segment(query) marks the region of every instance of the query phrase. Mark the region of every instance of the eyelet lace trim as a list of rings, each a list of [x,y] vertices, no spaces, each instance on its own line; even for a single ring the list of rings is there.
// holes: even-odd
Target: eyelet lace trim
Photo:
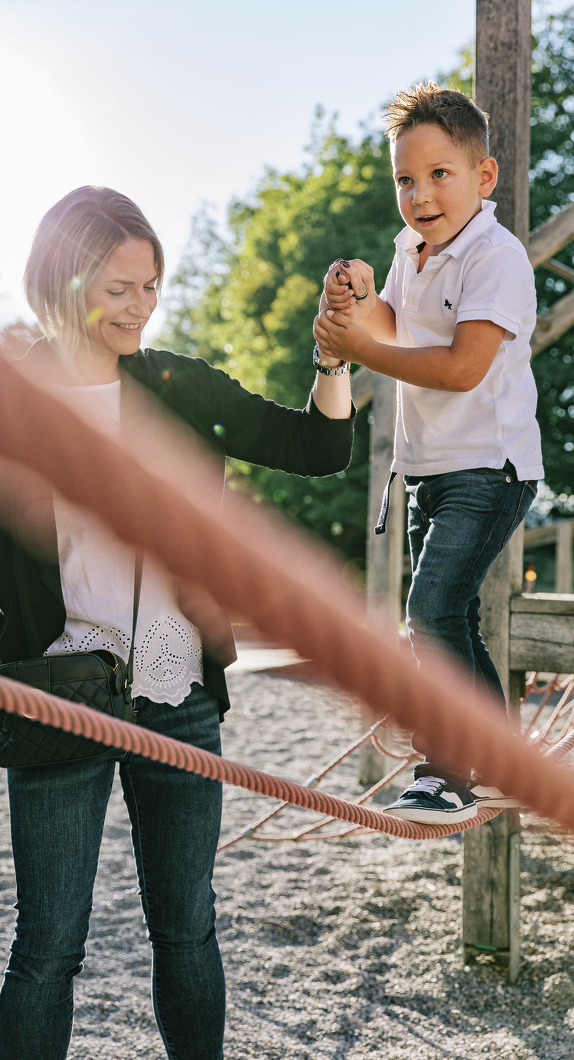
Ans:
[[[134,680],[132,692],[133,696],[144,696],[157,703],[167,703],[176,707],[189,693],[194,682],[203,683],[201,639],[194,627],[173,615],[167,614],[162,616],[141,631],[137,630],[134,657]],[[118,628],[93,625],[81,633],[76,628],[72,637],[68,628],[50,648],[48,653],[86,651],[105,648],[117,654],[126,661],[129,654],[131,638]]]

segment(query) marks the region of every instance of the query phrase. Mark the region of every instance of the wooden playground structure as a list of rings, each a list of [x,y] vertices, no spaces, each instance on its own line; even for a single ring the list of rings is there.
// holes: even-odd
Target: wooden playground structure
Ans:
[[[495,194],[498,220],[524,243],[534,268],[542,266],[574,283],[574,270],[553,259],[574,237],[574,202],[529,233],[529,191],[528,178],[530,147],[531,0],[477,0],[475,100],[490,116],[491,153],[499,161],[500,175]],[[526,670],[568,674],[574,670],[574,595],[572,591],[572,539],[574,520],[529,531],[529,544],[557,541],[556,593],[522,593],[524,529],[518,530],[492,567],[482,589],[482,631],[501,677],[511,708],[516,712],[524,691]],[[490,822],[464,834],[463,905],[462,936],[465,962],[483,950],[508,960],[510,983],[516,982],[520,965],[520,817],[518,811],[506,811]],[[369,526],[375,525],[392,458],[395,412],[395,381],[361,368],[353,377],[353,394],[358,408],[372,402]],[[404,493],[397,484],[392,494],[387,535],[368,534],[368,602],[373,611],[383,605],[396,625],[400,619],[405,508]],[[546,348],[574,325],[574,289],[558,300],[538,322],[532,339],[533,356]],[[372,781],[382,766],[371,761]]]

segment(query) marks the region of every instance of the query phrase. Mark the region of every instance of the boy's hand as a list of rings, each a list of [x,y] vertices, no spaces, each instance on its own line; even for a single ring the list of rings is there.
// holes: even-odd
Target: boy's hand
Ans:
[[[319,349],[323,355],[345,361],[361,364],[363,352],[368,344],[372,341],[367,331],[346,314],[332,310],[328,310],[315,317],[313,332]]]
[[[339,311],[354,320],[359,321],[368,315],[376,305],[376,297],[373,269],[359,258],[349,262],[339,258],[330,268],[324,279],[324,289],[319,309],[320,313],[329,308]]]

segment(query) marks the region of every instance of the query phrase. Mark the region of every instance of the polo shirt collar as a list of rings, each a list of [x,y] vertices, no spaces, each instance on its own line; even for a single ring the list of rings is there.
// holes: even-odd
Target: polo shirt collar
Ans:
[[[440,253],[438,257],[444,254],[456,258],[466,251],[471,244],[490,227],[497,223],[495,215],[496,203],[490,200],[483,200],[481,210],[465,227],[447,248]],[[394,241],[396,245],[404,248],[408,252],[413,252],[424,241],[419,233],[406,226],[397,236]]]

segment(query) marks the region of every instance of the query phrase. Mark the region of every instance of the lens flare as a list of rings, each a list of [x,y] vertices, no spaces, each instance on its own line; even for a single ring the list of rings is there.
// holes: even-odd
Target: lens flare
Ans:
[[[86,324],[90,326],[98,321],[101,317],[103,313],[103,307],[98,306],[89,311],[86,317]]]

